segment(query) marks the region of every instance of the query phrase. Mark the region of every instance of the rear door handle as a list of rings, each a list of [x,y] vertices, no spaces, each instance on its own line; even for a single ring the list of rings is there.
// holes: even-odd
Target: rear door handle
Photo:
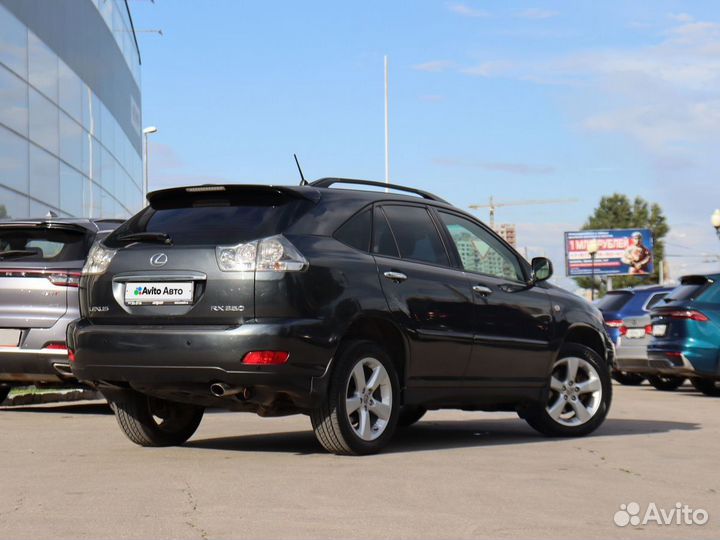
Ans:
[[[484,296],[492,294],[493,291],[488,287],[481,285],[474,285],[472,288],[475,293],[479,294]]]
[[[406,280],[407,279],[407,275],[401,272],[393,271],[387,271],[382,275],[388,279],[395,282],[401,282]]]

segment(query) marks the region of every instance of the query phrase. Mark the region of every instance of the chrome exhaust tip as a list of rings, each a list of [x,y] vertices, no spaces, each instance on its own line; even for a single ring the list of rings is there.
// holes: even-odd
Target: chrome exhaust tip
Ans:
[[[242,387],[233,387],[224,383],[213,383],[210,387],[210,391],[214,396],[219,397],[226,397],[235,395],[243,393],[245,389]]]

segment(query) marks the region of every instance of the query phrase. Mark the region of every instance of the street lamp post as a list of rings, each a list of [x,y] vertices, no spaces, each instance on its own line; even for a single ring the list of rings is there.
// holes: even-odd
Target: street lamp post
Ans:
[[[588,241],[587,249],[589,256],[590,254],[591,262],[591,301],[595,301],[595,260],[599,247],[595,240]]]
[[[712,215],[711,218],[711,222],[716,231],[718,237],[720,240],[720,209],[716,209]]]
[[[145,144],[144,182],[143,189],[143,196],[144,204],[147,204],[147,198],[149,183],[148,172],[149,152],[148,137],[152,134],[157,133],[158,129],[154,126],[150,126],[143,129],[144,140]]]

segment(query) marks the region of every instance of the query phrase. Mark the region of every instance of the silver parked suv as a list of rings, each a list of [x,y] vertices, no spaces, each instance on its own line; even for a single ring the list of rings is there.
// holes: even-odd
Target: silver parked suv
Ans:
[[[0,220],[0,403],[4,400],[13,385],[26,384],[52,385],[77,384],[70,370],[65,337],[67,324],[79,317],[78,288],[81,271],[90,248],[96,239],[102,239],[120,224],[122,220],[48,219]]]

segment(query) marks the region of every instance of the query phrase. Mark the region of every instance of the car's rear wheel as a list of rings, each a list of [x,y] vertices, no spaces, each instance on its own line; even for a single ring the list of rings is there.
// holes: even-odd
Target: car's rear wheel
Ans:
[[[409,405],[405,405],[400,408],[398,422],[398,427],[409,427],[417,422],[426,414],[427,410],[423,407]]]
[[[646,377],[639,374],[626,372],[617,370],[613,370],[612,374],[612,378],[618,382],[623,385],[632,386],[637,386],[642,384]]]
[[[2,384],[4,385],[0,385],[0,404],[2,404],[7,397],[10,391],[11,391],[11,387],[10,385]]]
[[[691,381],[694,387],[699,391],[706,395],[716,397],[720,397],[720,381],[711,379],[692,378]]]
[[[685,381],[685,377],[653,375],[655,376],[649,376],[648,380],[651,385],[658,390],[665,391],[673,391],[683,385]]]
[[[568,344],[562,350],[552,369],[546,403],[534,405],[523,411],[523,416],[531,426],[545,435],[567,437],[587,435],[599,427],[608,413],[612,396],[612,387],[610,373],[605,363],[595,351],[582,345]]]
[[[130,389],[120,392],[114,392],[109,401],[121,429],[131,441],[141,446],[152,447],[173,446],[183,444],[194,434],[202,419],[204,411],[204,407],[170,401],[145,395]]]
[[[399,415],[398,378],[394,366],[386,352],[378,345],[369,341],[350,341],[341,346],[336,357],[336,364],[330,380],[328,395],[320,406],[311,412],[311,419],[315,435],[324,448],[333,453],[343,455],[358,455],[375,453],[386,445],[395,432]]]

